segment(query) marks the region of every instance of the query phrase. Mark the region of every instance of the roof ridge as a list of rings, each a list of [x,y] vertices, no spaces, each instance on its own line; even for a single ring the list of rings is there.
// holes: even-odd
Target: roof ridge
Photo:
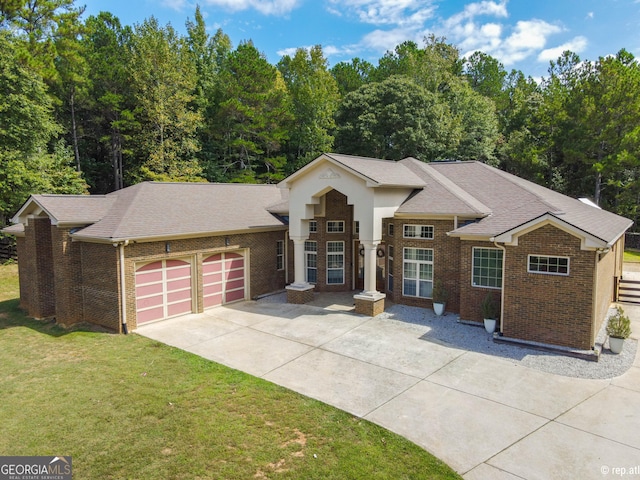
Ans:
[[[452,194],[472,209],[481,214],[487,215],[493,212],[490,208],[460,187],[454,182],[431,166],[429,162],[423,162],[412,157],[408,157],[400,162],[406,162],[414,165],[418,168],[423,171],[437,182],[448,190]]]

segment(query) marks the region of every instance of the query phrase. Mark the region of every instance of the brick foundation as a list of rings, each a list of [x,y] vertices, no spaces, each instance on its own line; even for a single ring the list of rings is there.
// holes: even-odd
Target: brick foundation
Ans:
[[[379,294],[375,296],[361,295],[354,295],[355,305],[355,311],[356,313],[373,317],[378,315],[384,312],[385,302],[386,295]]]
[[[314,289],[313,285],[308,288],[301,289],[290,286],[286,288],[287,292],[287,302],[293,304],[305,304],[313,301],[314,297]]]

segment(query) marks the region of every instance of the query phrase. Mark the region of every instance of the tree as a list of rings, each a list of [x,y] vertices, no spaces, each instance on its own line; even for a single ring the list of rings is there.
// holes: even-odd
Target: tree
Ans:
[[[486,97],[493,99],[498,104],[503,94],[504,84],[507,74],[502,64],[497,60],[489,55],[479,51],[473,53],[465,63],[465,75],[472,89]]]
[[[97,16],[92,16],[87,19],[83,39],[83,48],[86,58],[90,83],[90,96],[92,103],[88,114],[86,128],[90,129],[85,145],[88,151],[86,157],[94,159],[85,166],[85,173],[93,191],[103,193],[124,188],[124,180],[125,156],[131,162],[134,158],[132,139],[133,132],[139,127],[133,115],[135,104],[130,71],[132,31],[129,27],[122,27],[118,18],[109,13],[102,12]]]
[[[17,61],[17,51],[11,39],[4,32],[0,32],[0,50],[4,53],[0,58],[0,224],[6,224],[7,218],[16,211],[31,193],[48,192],[71,193],[82,193],[86,191],[86,186],[81,176],[70,167],[72,157],[62,144],[58,142],[50,153],[47,146],[62,131],[53,119],[51,99],[46,95],[46,88],[41,78]]]
[[[437,95],[428,91],[410,79],[403,76],[393,76],[381,82],[370,83],[346,95],[337,113],[337,121],[336,148],[338,152],[386,159],[397,160],[410,156],[426,161],[442,158],[456,142],[455,131],[447,105],[440,102]]]
[[[194,100],[193,93],[197,82],[195,69],[185,41],[181,39],[170,25],[160,27],[153,16],[140,25],[136,25],[135,33],[132,39],[132,54],[130,70],[137,106],[135,113],[141,127],[135,138],[141,153],[139,169],[135,172],[130,172],[137,180],[199,180],[202,170],[195,157],[199,147],[196,135],[196,129],[202,117],[191,106]]]
[[[334,116],[337,109],[340,97],[335,80],[327,69],[327,62],[319,45],[308,50],[299,48],[293,58],[285,55],[277,65],[290,94],[293,108],[294,121],[289,142],[291,158],[291,166],[290,171],[311,160],[321,153],[331,151],[334,139],[330,132],[335,128]]]
[[[217,111],[213,122],[211,135],[215,138],[218,146],[218,161],[214,171],[209,171],[208,176],[219,180],[249,182],[258,180],[267,182],[278,181],[285,176],[286,157],[280,153],[284,143],[288,140],[289,128],[292,118],[290,98],[282,76],[251,43],[242,43],[228,57],[220,74]]]
[[[356,90],[365,84],[370,82],[375,71],[375,67],[368,61],[355,57],[349,62],[340,62],[335,65],[330,70],[336,82],[341,96]]]

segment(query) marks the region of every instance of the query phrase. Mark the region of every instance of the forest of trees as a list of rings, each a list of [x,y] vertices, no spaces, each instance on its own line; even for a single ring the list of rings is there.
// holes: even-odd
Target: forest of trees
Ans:
[[[186,25],[186,36],[150,17],[142,23],[127,27],[107,11],[85,19],[73,0],[1,0],[0,7],[0,226],[4,225],[31,193],[107,193],[141,181],[277,182],[325,151],[395,160],[411,156],[426,162],[442,160],[479,160],[574,197],[589,197],[604,208],[636,220],[640,201],[640,64],[623,48],[614,56],[587,61],[568,51],[549,65],[548,74],[540,83],[518,71],[507,71],[495,58],[480,52],[463,59],[458,49],[443,38],[427,37],[421,45],[407,41],[381,57],[376,64],[357,58],[330,67],[320,46],[284,57],[273,66],[250,40],[234,46],[222,29],[210,36],[198,7]]]

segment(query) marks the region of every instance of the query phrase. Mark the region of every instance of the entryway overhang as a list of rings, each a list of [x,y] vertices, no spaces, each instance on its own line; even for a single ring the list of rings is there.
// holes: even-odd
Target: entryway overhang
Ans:
[[[336,190],[346,196],[348,204],[353,205],[354,220],[359,223],[359,242],[364,248],[364,267],[365,279],[363,292],[354,296],[356,300],[356,310],[360,313],[372,314],[377,311],[377,307],[369,309],[369,304],[375,304],[384,300],[385,295],[376,290],[376,249],[382,239],[382,219],[392,217],[401,204],[416,190],[424,187],[424,181],[400,163],[334,154],[324,154],[280,183],[279,188],[289,189],[289,235],[294,243],[294,258],[295,274],[293,284],[288,287],[296,303],[306,303],[311,298],[308,292],[313,292],[313,286],[306,282],[304,271],[304,243],[309,237],[309,222],[316,216],[324,216],[324,207],[323,198],[330,190]]]

